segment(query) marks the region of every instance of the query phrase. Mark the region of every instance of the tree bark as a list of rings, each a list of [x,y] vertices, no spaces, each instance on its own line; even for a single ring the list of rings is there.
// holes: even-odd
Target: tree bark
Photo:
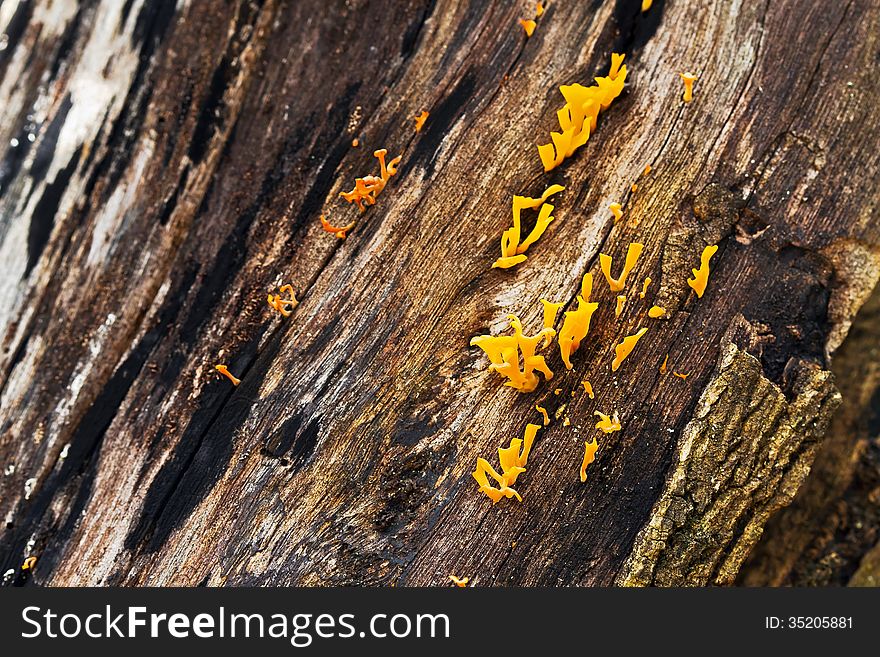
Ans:
[[[653,2],[550,2],[529,39],[517,23],[525,10],[520,3],[422,1],[60,2],[18,0],[0,6],[0,145],[0,402],[0,564],[7,585],[445,585],[453,573],[480,585],[608,585],[848,582],[878,535],[848,542],[847,562],[826,579],[795,578],[834,550],[818,539],[830,506],[854,498],[877,502],[830,461],[863,453],[880,424],[840,438],[838,404],[851,413],[871,406],[867,386],[833,383],[832,360],[880,275],[880,146],[879,2]],[[469,338],[502,331],[511,312],[533,333],[541,324],[540,296],[573,304],[585,271],[593,271],[599,309],[568,373],[555,351],[546,350],[555,378],[527,395],[505,387]],[[535,145],[547,142],[563,102],[558,86],[607,74],[611,52],[626,53],[627,85],[583,148],[550,174],[542,171]],[[524,498],[492,505],[469,476],[475,464],[539,419],[535,404],[546,406],[555,420],[541,432],[517,488]],[[553,222],[524,263],[510,270],[491,269],[514,194],[537,196],[552,183],[562,183]],[[338,197],[359,176],[375,172],[379,147],[403,160],[376,204],[362,214]],[[621,317],[597,264],[600,251],[621,262],[630,241],[644,244]],[[623,431],[599,435],[600,449],[584,484],[577,473],[596,410],[619,413]],[[706,294],[698,300],[685,282],[708,244],[719,244]],[[265,296],[289,282],[301,303],[288,318],[268,308]],[[617,372],[609,370],[616,343],[644,325],[649,331]],[[357,223],[344,241],[322,230],[319,215],[338,225]],[[683,70],[698,73],[693,103],[681,102]],[[789,552],[793,509],[810,519]],[[222,362],[243,381],[236,388],[213,369]],[[645,317],[654,302],[668,309],[667,320]],[[622,202],[625,218],[615,224],[607,205]],[[412,119],[424,109],[431,114],[419,133]],[[653,281],[644,300],[637,293],[646,275]],[[583,393],[582,380],[593,382],[595,400]],[[880,513],[862,517],[876,529]]]

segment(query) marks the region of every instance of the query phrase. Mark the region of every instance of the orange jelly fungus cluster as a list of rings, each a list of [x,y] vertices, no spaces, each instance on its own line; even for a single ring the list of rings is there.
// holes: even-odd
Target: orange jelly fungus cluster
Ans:
[[[511,486],[515,484],[518,476],[524,472],[532,445],[540,426],[535,424],[527,424],[523,439],[511,439],[509,448],[498,448],[498,454],[502,472],[500,476],[484,458],[478,458],[475,471],[471,474],[479,485],[479,490],[488,496],[495,504],[503,497],[509,498],[514,497],[519,501],[523,501],[521,497]],[[489,475],[496,482],[497,487],[492,486],[488,479]]]
[[[655,319],[663,317],[666,315],[666,310],[662,307],[655,305],[648,310],[648,316]]]
[[[429,111],[423,111],[414,118],[415,126],[415,132],[419,133],[427,120],[429,116]]]
[[[292,311],[288,307],[292,308],[298,305],[292,285],[288,285],[280,286],[278,294],[268,294],[267,301],[269,306],[281,314],[286,317],[290,315]],[[288,295],[290,298],[282,298],[282,295]]]
[[[525,335],[520,321],[515,315],[510,315],[510,324],[515,334],[498,336],[482,335],[474,337],[470,342],[471,346],[477,346],[485,352],[491,363],[489,368],[510,379],[504,384],[523,392],[531,392],[538,386],[539,378],[534,371],[542,372],[546,380],[551,380],[553,375],[546,363],[544,357],[535,353],[541,340],[556,334],[553,328],[543,329],[533,336]]]
[[[234,386],[238,386],[240,384],[241,380],[237,378],[229,372],[227,366],[220,364],[215,365],[215,369],[221,374],[226,377],[231,381]]]
[[[617,371],[623,361],[632,351],[639,339],[647,332],[647,328],[641,328],[636,334],[625,337],[619,344],[615,346],[615,356],[611,367],[612,371]]]
[[[595,130],[599,113],[607,109],[623,90],[627,72],[626,66],[622,64],[625,55],[613,53],[608,77],[597,77],[595,86],[586,87],[579,84],[564,85],[559,88],[567,103],[557,113],[561,132],[550,132],[551,143],[538,146],[538,152],[545,171],[549,171],[561,164],[564,159],[573,155],[576,150],[588,141],[591,131]]]
[[[547,188],[539,198],[514,195],[512,206],[513,226],[502,233],[501,242],[501,250],[502,256],[493,263],[492,267],[506,269],[527,260],[525,253],[529,247],[541,237],[554,218],[551,214],[555,206],[545,202],[549,197],[564,190],[563,186],[555,184]],[[534,227],[525,240],[521,241],[521,214],[523,209],[533,209],[539,207],[539,214]]]
[[[573,366],[570,360],[571,354],[579,348],[581,342],[588,333],[591,317],[598,307],[598,303],[589,302],[592,290],[592,274],[587,272],[582,279],[581,292],[577,298],[578,306],[575,310],[565,312],[563,323],[558,335],[558,342],[562,359],[567,369],[571,370]]]
[[[709,262],[718,249],[717,245],[706,246],[701,255],[699,269],[692,269],[694,277],[687,280],[688,285],[696,292],[698,299],[702,297],[705,291],[710,273]]]
[[[611,276],[612,257],[605,254],[600,253],[599,257],[601,270],[607,281],[612,292],[619,292],[624,289],[627,277],[635,266],[640,256],[643,249],[643,245],[638,243],[630,243],[628,248],[623,269],[621,273],[616,279]]]
[[[333,225],[326,219],[324,215],[320,215],[320,219],[321,225],[323,230],[329,233],[335,234],[338,239],[345,239],[347,232],[353,229],[355,225],[355,221],[343,227],[338,227]]]
[[[388,181],[397,171],[397,167],[403,156],[398,156],[386,164],[385,159],[387,152],[386,148],[374,151],[374,155],[380,162],[380,176],[369,175],[355,180],[355,188],[348,192],[341,192],[340,196],[350,203],[355,203],[363,213],[365,209],[364,205],[374,205],[378,196],[384,189]]]

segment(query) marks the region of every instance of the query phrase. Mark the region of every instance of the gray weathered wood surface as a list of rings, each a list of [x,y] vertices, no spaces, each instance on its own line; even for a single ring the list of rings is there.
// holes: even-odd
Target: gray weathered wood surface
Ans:
[[[529,10],[525,3],[436,1],[66,2],[7,0],[0,6],[0,325],[0,565],[8,583],[152,585],[171,584],[444,585],[452,572],[480,585],[732,582],[772,512],[790,501],[807,474],[839,396],[824,372],[880,274],[880,77],[880,4],[876,1],[662,2],[641,16],[638,1],[552,2],[529,40],[515,22]],[[468,340],[476,334],[501,331],[511,311],[531,330],[540,325],[539,297],[572,300],[587,270],[594,272],[600,308],[568,374],[553,353],[554,381],[525,396],[503,386]],[[606,73],[612,51],[627,53],[628,84],[583,150],[548,175],[542,172],[534,145],[545,142],[562,101],[558,86]],[[525,499],[491,505],[469,477],[474,464],[537,419],[536,402],[572,419],[543,429],[518,488]],[[538,195],[552,181],[567,187],[554,201],[557,219],[517,269],[491,270],[514,194]],[[600,250],[620,261],[632,240],[646,244],[630,285],[654,279],[645,302],[630,302],[619,321],[597,265]],[[376,147],[404,156],[398,175],[363,217],[337,197],[358,176],[373,172]],[[584,485],[577,472],[596,409],[619,412],[624,430],[606,437]],[[719,242],[707,293],[698,301],[684,284],[704,244]],[[290,281],[302,302],[288,319],[267,308],[265,294]],[[618,373],[609,372],[614,343],[644,324],[650,330]],[[815,400],[815,427],[791,434],[805,394]],[[344,242],[320,230],[322,211],[336,224],[359,223]],[[682,104],[679,71],[699,73],[694,102]],[[671,309],[669,321],[647,320],[644,311],[656,300]],[[734,381],[749,385],[715,406],[713,393]],[[219,361],[243,379],[236,389],[212,370]],[[724,414],[743,419],[743,435],[724,435]],[[625,202],[625,220],[614,226],[607,204]],[[414,134],[412,117],[426,108],[431,114],[422,132]],[[657,373],[665,355],[686,380]],[[791,419],[768,425],[748,423],[749,408],[759,417]],[[664,499],[692,501],[668,517]],[[590,401],[579,385],[588,376],[598,395]],[[684,448],[693,440],[706,448],[692,460]],[[20,569],[27,556],[39,558],[33,572]],[[733,452],[711,453],[722,438]],[[768,471],[780,487],[761,485]],[[729,495],[755,493],[730,505]]]

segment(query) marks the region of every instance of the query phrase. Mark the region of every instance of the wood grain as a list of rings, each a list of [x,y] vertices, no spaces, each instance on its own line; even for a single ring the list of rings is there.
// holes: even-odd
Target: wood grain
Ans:
[[[8,473],[0,478],[0,565],[12,583],[151,585],[442,585],[453,572],[481,585],[610,585],[619,576],[671,473],[679,439],[711,381],[726,330],[741,314],[761,337],[760,383],[794,399],[792,362],[823,371],[878,277],[880,88],[877,2],[658,2],[643,16],[638,1],[552,2],[529,40],[516,23],[526,9],[514,2],[336,1],[193,3],[95,2],[78,4],[19,1],[0,8],[6,46],[0,55],[0,236],[0,402],[0,456]],[[593,271],[600,308],[569,373],[553,353],[554,381],[525,396],[503,386],[469,338],[503,329],[508,313],[517,313],[530,331],[540,325],[540,296],[572,302],[584,271]],[[534,145],[545,142],[563,100],[557,86],[605,74],[613,51],[627,53],[627,90],[602,117],[587,146],[551,174],[543,174]],[[536,402],[572,419],[543,429],[518,489],[525,500],[490,505],[468,473],[537,416]],[[555,200],[557,219],[521,266],[491,271],[514,194],[536,195],[554,181],[567,187]],[[600,250],[620,261],[632,240],[646,245],[630,285],[653,278],[649,296],[613,319],[614,300],[597,271]],[[375,172],[374,148],[404,155],[399,174],[363,216],[337,197],[356,177]],[[618,411],[625,429],[606,438],[584,485],[577,473],[595,409]],[[705,240],[720,241],[707,294],[698,301],[684,285]],[[302,302],[288,319],[266,306],[266,293],[290,281]],[[615,342],[645,324],[650,331],[617,373],[609,372]],[[320,230],[322,211],[336,224],[359,221],[344,242]],[[680,70],[698,73],[694,102],[681,103]],[[668,321],[646,320],[646,308],[661,297],[673,312]],[[219,361],[243,380],[236,389],[213,371]],[[658,374],[664,355],[688,380]],[[607,204],[624,203],[625,220],[614,225]],[[431,116],[417,135],[411,119],[425,108]],[[39,558],[33,574],[20,569],[31,553]],[[595,401],[582,394],[583,378],[593,381]]]

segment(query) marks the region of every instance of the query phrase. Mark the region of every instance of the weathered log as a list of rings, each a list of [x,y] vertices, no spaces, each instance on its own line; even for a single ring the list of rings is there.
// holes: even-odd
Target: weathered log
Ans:
[[[833,356],[880,274],[879,180],[880,82],[876,76],[878,2],[661,2],[642,14],[639,1],[550,3],[531,39],[518,27],[519,3],[317,1],[208,3],[122,2],[57,3],[21,1],[0,7],[0,143],[7,144],[0,167],[0,401],[0,515],[0,564],[8,582],[55,585],[444,584],[453,572],[481,585],[732,583],[772,513],[792,499],[816,457],[837,396],[828,374]],[[540,326],[540,296],[573,302],[584,271],[593,271],[600,308],[569,373],[555,353],[548,360],[557,377],[529,395],[504,387],[469,338],[503,330],[508,312]],[[548,175],[542,172],[534,144],[546,142],[562,100],[558,86],[606,74],[612,52],[627,53],[628,83],[582,150]],[[469,477],[474,464],[538,419],[535,403],[562,419],[542,430],[517,489],[524,498],[491,505]],[[491,270],[514,194],[537,195],[553,181],[567,187],[554,201],[557,219],[521,266]],[[620,319],[597,265],[600,250],[619,260],[634,240],[646,244],[629,286],[654,279],[643,302],[633,293]],[[375,206],[361,215],[337,196],[375,168],[377,147],[404,159]],[[583,484],[577,474],[595,410],[619,412],[624,430],[606,436]],[[684,282],[706,244],[719,243],[707,294],[698,300]],[[286,319],[266,306],[266,295],[290,281],[302,302]],[[649,331],[617,373],[609,370],[616,342],[645,324]],[[678,73],[699,73],[694,102],[683,104]],[[321,230],[321,212],[337,225],[358,222],[344,241]],[[213,370],[219,361],[243,380],[237,388]],[[654,301],[670,310],[667,321],[644,318]],[[607,205],[624,203],[624,220],[615,224]],[[657,372],[665,356],[684,379]],[[419,134],[412,118],[424,109],[431,115]],[[585,377],[593,382],[595,400],[582,393]]]

